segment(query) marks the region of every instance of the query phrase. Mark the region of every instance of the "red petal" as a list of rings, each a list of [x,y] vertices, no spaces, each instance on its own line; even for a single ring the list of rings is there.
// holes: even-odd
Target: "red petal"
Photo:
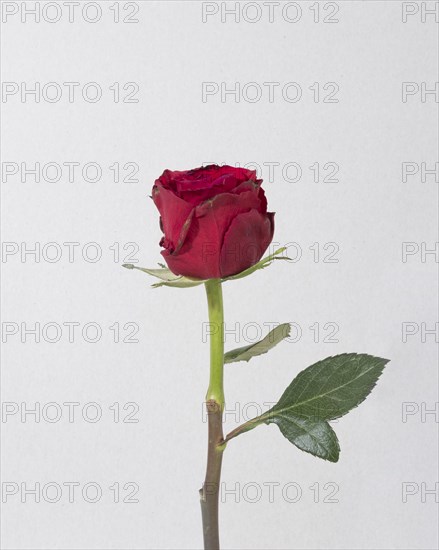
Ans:
[[[226,194],[218,195],[212,199],[205,202],[195,209],[195,214],[191,222],[183,245],[180,250],[170,253],[162,252],[170,269],[176,274],[205,279],[210,278],[217,278],[221,276],[220,261],[224,237],[234,219],[251,209],[257,209],[260,201],[254,192],[250,191],[238,195]]]
[[[166,239],[172,243],[174,248],[182,245],[184,240],[185,234],[189,220],[193,213],[193,206],[175,195],[173,192],[161,186],[155,186],[153,189],[152,198],[160,213],[162,221],[163,229]]]
[[[256,208],[250,211],[239,215],[234,219],[225,235],[220,260],[220,265],[221,277],[225,277],[239,273],[252,266],[260,260],[270,243],[273,237],[274,227],[274,214],[270,213],[267,215],[261,214]]]

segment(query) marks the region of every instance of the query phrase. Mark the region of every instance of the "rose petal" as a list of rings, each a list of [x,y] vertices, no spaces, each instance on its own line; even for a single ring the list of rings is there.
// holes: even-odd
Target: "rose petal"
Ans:
[[[248,181],[256,181],[256,172],[241,168],[233,168],[228,166],[218,167],[212,166],[207,169],[197,169],[195,174],[189,172],[183,177],[175,182],[177,193],[184,199],[193,204],[197,204],[222,193],[231,192],[242,183]]]
[[[160,213],[162,221],[163,230],[167,241],[172,243],[174,247],[182,244],[182,232],[185,228],[185,224],[192,214],[194,207],[177,196],[171,191],[161,186],[154,186],[152,194],[152,198]]]
[[[259,207],[259,200],[254,192],[246,192],[238,195],[226,194],[219,195],[195,208],[195,214],[189,226],[184,244],[179,250],[169,254],[162,252],[170,269],[176,274],[199,278],[217,278],[221,276],[220,261],[221,252],[225,233],[236,217],[248,211]]]
[[[251,211],[238,215],[231,224],[225,235],[220,258],[220,267],[221,277],[226,277],[241,272],[259,261],[268,247],[273,237],[274,229],[274,214],[263,215],[256,209],[252,209]]]

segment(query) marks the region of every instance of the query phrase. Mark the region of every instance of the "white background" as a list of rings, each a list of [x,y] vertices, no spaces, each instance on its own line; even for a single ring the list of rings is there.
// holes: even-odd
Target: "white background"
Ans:
[[[17,163],[19,172],[2,178],[4,222],[2,232],[3,249],[3,321],[14,334],[4,336],[2,380],[2,488],[20,488],[3,503],[2,549],[194,549],[202,546],[198,489],[204,476],[207,428],[201,408],[208,380],[208,345],[202,333],[207,311],[203,289],[151,289],[149,276],[120,267],[136,243],[138,265],[152,267],[160,260],[158,214],[149,196],[153,182],[165,168],[188,169],[206,163],[257,163],[276,222],[275,242],[299,244],[302,254],[295,263],[279,262],[251,277],[224,285],[226,326],[237,333],[226,337],[226,350],[253,341],[263,323],[295,322],[302,329],[295,342],[283,342],[267,355],[226,368],[226,431],[268,407],[300,370],[329,355],[350,351],[365,352],[392,359],[367,402],[334,424],[342,449],[339,463],[331,464],[296,450],[273,425],[261,427],[231,442],[225,453],[220,518],[223,549],[436,549],[437,495],[429,493],[437,482],[437,415],[424,413],[437,403],[437,335],[426,333],[437,323],[436,256],[424,252],[435,248],[437,220],[437,176],[421,177],[421,162],[430,170],[437,161],[437,96],[420,94],[437,82],[437,28],[434,15],[425,15],[435,2],[405,4],[397,1],[320,3],[318,22],[311,2],[297,2],[283,17],[281,4],[270,23],[268,7],[261,4],[259,21],[254,3],[239,4],[240,21],[232,14],[221,20],[221,7],[203,23],[203,3],[186,1],[119,3],[121,21],[115,24],[115,2],[100,2],[101,18],[93,24],[84,20],[81,1],[70,23],[68,8],[59,1],[61,20],[50,23],[58,12],[39,1],[40,23],[31,15],[22,23],[22,3],[2,2],[18,9],[2,23],[2,81],[17,84],[20,92],[2,97],[3,163]],[[71,183],[65,166],[58,182],[22,175],[21,162],[28,170],[36,163],[82,163]],[[19,93],[38,83],[58,82],[64,93],[58,102]],[[137,82],[137,103],[115,102],[110,85]],[[241,87],[239,98],[218,93],[202,100],[203,81]],[[137,182],[114,181],[113,163],[138,163]],[[31,414],[19,416],[37,404],[58,403],[63,415],[56,423],[47,420],[57,406],[46,407],[38,423]],[[338,103],[325,103],[308,88],[336,82]],[[138,324],[137,343],[114,342],[114,322],[126,338],[125,322]],[[114,502],[113,483],[121,484],[121,500],[128,495],[124,483],[138,484],[137,503]],[[95,103],[84,101],[81,91],[89,81],[100,84],[103,97]],[[99,163],[103,173],[98,182],[85,181],[80,172],[87,162]],[[80,332],[91,321],[103,328],[100,342],[88,343]],[[303,96],[294,103],[282,97],[282,87],[291,81],[300,84]],[[102,487],[102,499],[88,503],[80,491],[89,481]],[[97,243],[103,256],[94,263],[81,255],[87,242]],[[51,503],[42,486],[53,481],[64,489],[59,501]],[[81,415],[91,401],[102,407],[102,418],[94,423]],[[326,162],[338,164],[337,182],[322,182]],[[137,423],[123,422],[130,402],[138,403]],[[54,322],[64,329],[58,342],[42,327]],[[402,165],[416,162],[420,171],[402,181]],[[325,243],[337,243],[336,263],[326,261]],[[303,175],[293,183],[294,171],[281,172],[287,163],[299,163]],[[416,83],[420,91],[403,99],[403,82]],[[21,329],[40,323],[40,343]],[[72,104],[62,82],[79,82]],[[328,323],[337,324],[336,343],[326,343]],[[242,88],[253,81],[263,90],[259,102],[250,102],[256,89]],[[65,322],[81,323],[71,344]],[[263,82],[278,82],[272,103]],[[64,402],[79,402],[71,423]],[[71,503],[65,482],[80,483]],[[19,484],[29,489],[40,483],[40,503]],[[321,171],[317,184],[309,167],[318,161]],[[138,6],[137,23],[122,22]],[[66,242],[79,243],[70,262]],[[120,422],[114,422],[114,402],[121,408]],[[271,179],[267,163],[278,163]],[[308,327],[319,323],[319,338]],[[40,253],[26,255],[39,242]],[[412,254],[402,258],[407,241]],[[418,11],[403,20],[403,11]],[[276,484],[270,499],[268,483]],[[93,5],[86,17],[95,18]]]

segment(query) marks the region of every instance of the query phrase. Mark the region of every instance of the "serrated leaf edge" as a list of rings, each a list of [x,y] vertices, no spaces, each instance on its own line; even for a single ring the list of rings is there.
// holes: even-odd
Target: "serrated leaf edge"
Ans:
[[[346,353],[328,357],[321,361],[323,361],[344,355],[348,357],[353,355],[358,357],[365,356],[382,361],[383,362],[381,370],[371,387],[369,392],[356,404],[350,409],[342,414],[328,417],[315,416],[321,420],[334,420],[341,417],[355,409],[362,403],[363,403],[373,390],[382,374],[386,365],[391,360],[363,353],[353,353]],[[367,374],[376,367],[376,365],[361,373],[361,375],[338,387],[326,392],[300,402],[295,402],[292,406],[284,407],[275,412],[281,412],[293,410],[300,406],[326,396],[358,380]],[[299,373],[285,390],[286,392],[290,385],[308,369],[314,366],[317,362]],[[274,406],[271,410],[264,414],[267,414],[274,410]],[[278,402],[282,400],[283,393]],[[309,383],[313,382],[311,379]],[[301,391],[303,392],[305,388]]]
[[[337,435],[330,424],[327,421],[319,419],[315,421],[309,417],[303,417],[304,420],[312,420],[316,424],[326,424],[332,433],[335,439],[336,447],[336,454],[335,456],[329,453],[329,450],[325,447],[322,444],[310,431],[304,429],[304,427],[298,423],[295,423],[289,416],[276,413],[276,417],[282,417],[285,421],[293,423],[307,433],[309,437],[315,441],[318,445],[328,451],[328,456],[323,456],[317,455],[310,451],[299,446],[293,441],[290,440],[282,431],[280,427],[275,418],[271,420],[265,420],[264,423],[268,425],[271,423],[276,424],[282,434],[289,442],[295,446],[300,450],[318,458],[334,463],[338,462],[341,450],[340,449],[339,441]]]

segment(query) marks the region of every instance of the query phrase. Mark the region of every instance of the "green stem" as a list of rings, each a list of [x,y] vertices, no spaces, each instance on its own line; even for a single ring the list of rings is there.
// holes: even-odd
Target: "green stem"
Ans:
[[[224,406],[223,373],[224,357],[224,325],[221,281],[217,279],[211,279],[205,283],[207,296],[210,326],[210,379],[206,399],[206,404],[208,419],[208,450],[206,474],[202,489],[199,490],[202,514],[204,545],[205,550],[219,550],[219,536],[218,513],[220,481],[223,451],[225,447],[223,438],[222,417]]]
[[[223,410],[224,406],[223,374],[224,358],[224,321],[221,279],[211,279],[205,283],[208,305],[210,328],[210,379],[206,397],[206,401],[212,400],[219,404]]]

